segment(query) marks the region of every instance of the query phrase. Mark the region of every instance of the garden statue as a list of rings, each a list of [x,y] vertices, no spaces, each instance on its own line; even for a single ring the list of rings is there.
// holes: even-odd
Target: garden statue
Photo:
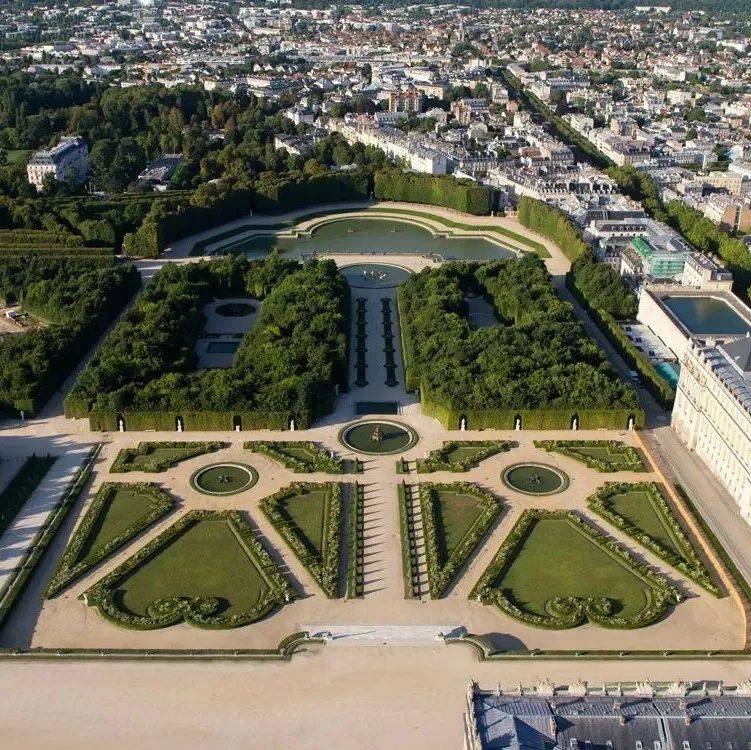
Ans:
[[[466,417],[462,417],[460,421],[460,430],[462,431],[466,431],[467,423]]]
[[[371,440],[376,443],[381,442],[382,438],[382,434],[379,425],[376,425],[371,436]]]
[[[177,432],[182,433],[183,431],[183,422],[181,417],[178,417],[176,421]]]
[[[576,431],[579,427],[579,421],[578,416],[574,416],[573,420],[572,421],[572,430]]]

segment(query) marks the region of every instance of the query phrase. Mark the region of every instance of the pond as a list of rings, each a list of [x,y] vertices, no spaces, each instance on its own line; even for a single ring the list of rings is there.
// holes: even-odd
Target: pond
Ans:
[[[443,259],[474,260],[486,260],[513,257],[513,253],[497,244],[481,238],[438,238],[426,229],[416,225],[393,219],[350,218],[332,221],[312,231],[312,235],[295,238],[278,238],[274,236],[258,236],[226,245],[221,251],[243,252],[250,257],[256,257],[269,252],[273,247],[308,254],[315,252],[330,254],[397,254],[440,255]]]
[[[706,296],[669,296],[662,299],[663,303],[693,335],[738,335],[745,334],[751,327],[728,303],[718,297]]]
[[[253,468],[244,464],[234,463],[223,463],[210,465],[202,468],[195,472],[191,478],[191,484],[193,488],[204,494],[213,495],[227,495],[239,493],[254,486],[258,479],[258,474]]]
[[[345,277],[352,288],[384,289],[398,286],[409,278],[411,271],[395,265],[376,263],[362,263],[341,267],[340,271]]]
[[[418,441],[418,436],[409,426],[398,423],[387,421],[365,421],[353,425],[344,429],[340,434],[340,441],[347,447],[358,452],[367,454],[380,455],[395,453],[405,450],[413,446]]]
[[[236,341],[220,340],[218,341],[212,341],[207,344],[206,349],[206,353],[211,354],[234,354],[237,350],[239,348],[240,342]]]
[[[509,487],[525,494],[536,495],[548,495],[561,492],[567,488],[569,483],[568,477],[561,471],[553,467],[536,463],[526,463],[509,466],[503,473],[502,480]]]

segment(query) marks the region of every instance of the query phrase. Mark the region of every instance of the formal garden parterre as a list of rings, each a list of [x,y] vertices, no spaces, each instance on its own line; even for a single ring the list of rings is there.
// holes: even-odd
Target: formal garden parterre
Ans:
[[[173,510],[176,502],[164,489],[153,483],[103,483],[99,489],[75,531],[48,584],[45,594],[50,599],[110,555],[127,544],[141,532]]]
[[[623,471],[644,472],[649,471],[640,453],[635,447],[627,445],[621,441],[605,440],[541,440],[534,443],[536,447],[570,457],[599,472],[616,472]]]
[[[246,450],[263,454],[276,461],[288,469],[296,473],[311,473],[318,472],[334,474],[340,474],[345,473],[345,466],[342,460],[334,457],[331,452],[327,451],[312,441],[248,441],[243,445]]]
[[[120,449],[110,468],[110,473],[124,473],[134,471],[140,471],[150,473],[161,473],[177,465],[181,462],[228,447],[229,443],[217,441],[189,442],[179,441],[162,441],[158,442],[140,442],[137,447]]]
[[[340,548],[342,529],[342,484],[332,482],[323,484],[305,483],[293,483],[261,501],[260,508],[277,531],[323,591],[330,598],[336,598],[340,595],[339,576]]]
[[[448,471],[461,473],[476,467],[484,460],[500,453],[509,451],[516,445],[511,441],[489,440],[453,440],[444,442],[440,448],[432,450],[425,459],[417,459],[416,464],[417,473],[430,473],[440,471]]]
[[[171,526],[85,592],[82,597],[87,605],[96,607],[105,618],[123,627],[145,630],[167,627],[184,621],[199,627],[213,629],[234,628],[255,622],[269,614],[274,608],[291,601],[296,595],[292,586],[273,561],[248,520],[238,511],[191,510]]]
[[[523,622],[540,628],[559,629],[573,628],[588,622],[609,628],[633,629],[648,626],[666,615],[670,607],[682,601],[682,595],[673,585],[646,565],[638,562],[626,549],[610,538],[602,536],[592,525],[571,511],[530,509],[524,511],[469,596],[480,602],[497,606],[502,612]]]

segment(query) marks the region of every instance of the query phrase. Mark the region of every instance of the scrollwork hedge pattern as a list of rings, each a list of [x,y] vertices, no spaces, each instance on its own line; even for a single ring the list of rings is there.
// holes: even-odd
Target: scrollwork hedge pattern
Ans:
[[[110,473],[122,473],[134,471],[139,471],[151,473],[157,473],[165,471],[183,461],[228,447],[227,443],[215,441],[189,442],[176,442],[164,441],[162,442],[141,442],[137,447],[122,449],[117,455],[110,469]],[[132,466],[132,462],[135,457],[149,455],[160,448],[185,449],[185,453],[173,458],[148,461],[137,467]]]
[[[484,441],[452,441],[444,442],[443,446],[430,452],[427,458],[417,460],[417,473],[428,473],[440,471],[465,472],[476,467],[479,463],[496,454],[510,450],[515,446],[515,442],[507,441],[488,440]],[[452,451],[462,447],[470,447],[479,449],[474,455],[450,461],[448,457]]]
[[[534,441],[534,445],[549,452],[555,452],[572,458],[600,472],[611,473],[622,471],[644,472],[648,470],[639,453],[635,448],[619,441],[607,440],[588,441],[584,440],[543,440]],[[576,448],[605,448],[622,454],[622,459],[616,463],[611,463],[580,453]]]
[[[261,453],[278,462],[292,471],[298,473],[312,473],[317,472],[335,474],[344,474],[344,463],[339,459],[335,458],[322,448],[312,441],[299,442],[285,441],[249,441],[244,444],[244,448],[254,452]],[[289,447],[299,448],[304,446],[311,454],[310,459],[304,459],[286,452]]]

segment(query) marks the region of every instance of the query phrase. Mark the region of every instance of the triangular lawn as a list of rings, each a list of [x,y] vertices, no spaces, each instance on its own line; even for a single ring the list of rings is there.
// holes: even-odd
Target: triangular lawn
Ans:
[[[261,501],[260,506],[272,524],[330,599],[339,596],[338,582],[342,508],[342,489],[339,483],[314,484],[310,483],[296,483]]]
[[[75,532],[48,585],[46,596],[52,598],[74,580],[124,545],[147,527],[173,509],[174,501],[169,494],[156,485],[147,483],[105,483],[100,488]]]
[[[438,471],[446,471],[463,472],[476,467],[483,461],[498,453],[510,450],[515,445],[508,441],[447,441],[441,448],[432,450],[426,458],[417,460],[417,473],[428,473]]]
[[[133,471],[156,473],[162,472],[177,465],[181,462],[198,456],[217,451],[228,446],[229,444],[215,441],[204,441],[200,442],[141,442],[137,447],[125,448],[118,453],[110,469],[110,473],[123,473]]]
[[[499,499],[475,486],[467,484],[444,485],[436,484],[421,484],[420,489],[420,498],[430,590],[433,598],[440,597],[492,524],[503,508]]]

